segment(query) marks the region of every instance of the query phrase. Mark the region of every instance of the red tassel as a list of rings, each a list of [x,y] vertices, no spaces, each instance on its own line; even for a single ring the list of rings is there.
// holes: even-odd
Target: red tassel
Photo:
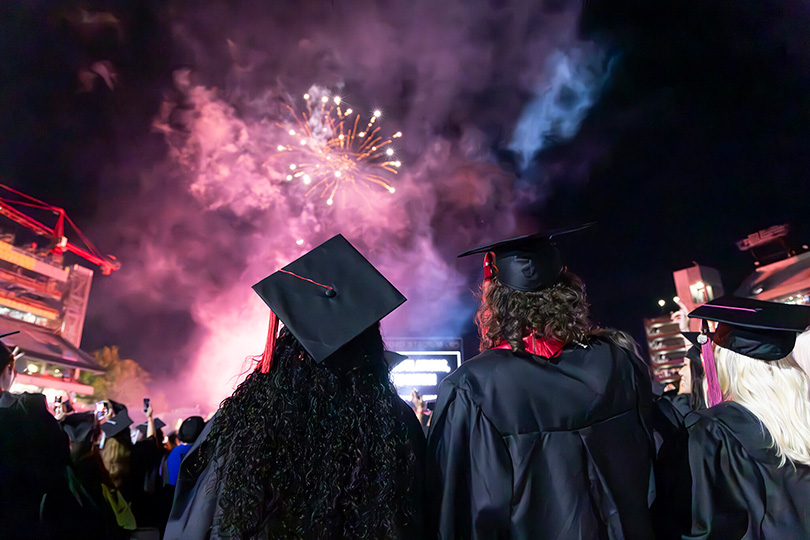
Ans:
[[[273,353],[275,346],[279,323],[278,319],[274,312],[270,311],[269,328],[265,348],[257,367],[261,373],[268,373],[273,363]]]

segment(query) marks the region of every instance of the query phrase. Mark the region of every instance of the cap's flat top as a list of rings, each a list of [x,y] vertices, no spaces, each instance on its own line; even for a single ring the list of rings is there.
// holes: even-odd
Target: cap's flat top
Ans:
[[[531,250],[537,246],[551,241],[554,237],[582,230],[593,225],[593,223],[586,224],[573,227],[564,228],[506,239],[468,250],[458,255],[459,258],[475,254],[494,252],[516,251]]]
[[[729,296],[725,296],[714,300],[699,307],[690,313],[689,316],[718,322],[713,340],[717,345],[749,357],[767,361],[778,360],[787,356],[794,349],[796,336],[810,324],[810,306],[793,305]]]
[[[129,416],[127,410],[125,409],[119,412],[114,416],[101,425],[101,429],[105,432],[106,436],[113,437],[128,428],[133,422]]]
[[[85,412],[73,413],[65,416],[63,423],[63,429],[68,435],[72,442],[89,442],[96,426],[95,413],[91,411]]]
[[[253,288],[314,359],[320,362],[363,332],[406,301],[405,297],[341,235],[337,235],[258,283]]]
[[[160,430],[167,425],[163,422],[160,418],[154,418],[154,422],[156,430]],[[148,422],[145,422],[138,425],[137,429],[145,434],[148,430]]]
[[[802,332],[810,325],[810,306],[784,304],[739,297],[725,296],[702,305],[691,312],[688,317],[705,319],[742,327],[779,331]]]

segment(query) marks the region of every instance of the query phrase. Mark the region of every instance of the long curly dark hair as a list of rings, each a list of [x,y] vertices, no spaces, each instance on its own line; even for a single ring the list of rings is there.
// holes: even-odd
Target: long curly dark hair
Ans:
[[[391,382],[384,356],[378,323],[322,364],[317,364],[290,332],[283,328],[275,346],[273,365],[267,374],[255,370],[222,405],[201,451],[218,461],[219,508],[213,529],[222,537],[245,539],[263,538],[280,539],[395,538],[410,516],[407,494],[413,478],[414,450],[408,445],[407,428],[398,418],[395,400],[400,400]]]
[[[583,282],[575,275],[567,271],[562,273],[560,279],[556,284],[536,292],[524,292],[513,289],[501,283],[496,276],[482,285],[480,305],[476,317],[476,321],[480,336],[480,347],[482,351],[498,346],[505,341],[515,351],[525,351],[523,338],[534,332],[535,337],[556,339],[567,344],[576,341],[584,341],[592,334],[592,325],[589,319],[589,305],[587,301]]]

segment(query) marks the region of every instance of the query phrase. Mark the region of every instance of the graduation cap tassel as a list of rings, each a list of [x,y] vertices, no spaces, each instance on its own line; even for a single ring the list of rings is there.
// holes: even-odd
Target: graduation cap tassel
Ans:
[[[701,345],[701,349],[704,371],[706,375],[707,387],[707,394],[708,406],[711,407],[723,401],[716,369],[716,365],[713,351],[712,342],[709,338],[708,333],[708,324],[704,318],[703,323],[702,331],[698,338]]]
[[[276,338],[278,332],[279,320],[273,311],[270,311],[269,325],[266,345],[258,365],[257,366],[261,373],[267,373],[272,366],[273,360],[273,352],[275,348]]]

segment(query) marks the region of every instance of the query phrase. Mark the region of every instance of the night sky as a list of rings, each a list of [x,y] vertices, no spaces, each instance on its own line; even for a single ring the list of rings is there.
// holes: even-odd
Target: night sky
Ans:
[[[194,2],[153,0],[134,2],[2,2],[0,8],[0,175],[5,183],[65,209],[102,251],[116,254],[123,270],[96,278],[82,346],[88,350],[115,343],[160,378],[221,350],[205,344],[219,326],[215,305],[302,252],[272,244],[293,222],[309,248],[342,231],[411,297],[414,308],[394,322],[397,334],[426,335],[466,333],[472,351],[477,345],[469,322],[480,261],[455,259],[455,254],[473,245],[549,227],[596,221],[595,227],[560,242],[571,269],[586,281],[596,323],[628,330],[641,340],[643,318],[660,314],[657,300],[675,295],[671,272],[697,262],[720,270],[729,293],[755,268],[750,254],[738,252],[735,242],[760,229],[789,222],[796,247],[810,240],[807,179],[810,168],[810,3],[793,1],[528,2],[514,1],[392,2]],[[397,224],[383,205],[368,212],[345,208],[328,213],[308,199],[280,192],[273,177],[258,189],[254,172],[218,150],[231,136],[241,156],[259,155],[282,106],[314,84],[336,90],[359,106],[384,108],[385,122],[405,132]],[[453,300],[431,307],[429,290],[444,274],[453,274]],[[514,133],[521,122],[544,125],[518,144]]]

